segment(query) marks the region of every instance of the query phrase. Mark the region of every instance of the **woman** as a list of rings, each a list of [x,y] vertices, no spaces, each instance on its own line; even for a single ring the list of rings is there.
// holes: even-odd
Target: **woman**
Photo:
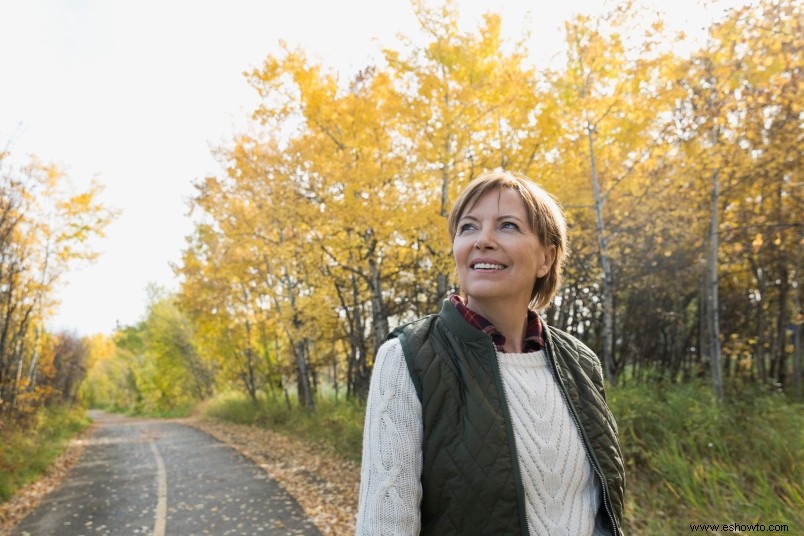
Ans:
[[[560,207],[550,195],[525,177],[495,170],[472,181],[456,202],[448,219],[455,263],[463,296],[454,295],[444,302],[441,312],[396,329],[378,351],[372,376],[366,414],[357,533],[361,535],[419,534],[448,535],[619,535],[623,509],[624,469],[614,420],[606,406],[601,366],[594,353],[574,337],[545,325],[537,313],[548,306],[558,289],[567,248],[566,223]]]

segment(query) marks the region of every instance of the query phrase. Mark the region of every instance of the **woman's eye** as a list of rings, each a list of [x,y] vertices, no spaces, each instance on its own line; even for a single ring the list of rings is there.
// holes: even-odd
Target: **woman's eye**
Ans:
[[[459,229],[460,233],[464,233],[464,232],[472,230],[474,227],[474,225],[470,223],[466,223],[462,225],[461,225]]]
[[[520,228],[519,227],[516,223],[512,222],[504,222],[501,226],[501,228],[506,229],[518,230]]]

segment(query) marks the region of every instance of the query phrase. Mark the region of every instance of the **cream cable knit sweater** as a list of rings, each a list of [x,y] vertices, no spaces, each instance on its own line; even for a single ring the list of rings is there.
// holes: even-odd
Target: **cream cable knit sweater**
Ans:
[[[589,463],[579,433],[550,370],[544,352],[513,354],[497,352],[505,394],[509,405],[526,500],[526,513],[531,536],[605,535],[596,520],[601,498],[600,484]],[[407,368],[401,345],[395,338],[378,349],[369,395],[365,422],[359,508],[356,531],[357,536],[418,535],[421,527],[420,515],[422,456],[422,432],[421,406]]]

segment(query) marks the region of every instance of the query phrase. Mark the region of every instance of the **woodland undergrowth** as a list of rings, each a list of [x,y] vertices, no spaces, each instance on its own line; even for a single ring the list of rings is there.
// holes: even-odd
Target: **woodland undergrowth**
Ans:
[[[7,501],[18,489],[41,476],[63,451],[68,442],[92,422],[85,415],[84,407],[76,406],[63,406],[43,409],[23,426],[0,429],[0,503]]]

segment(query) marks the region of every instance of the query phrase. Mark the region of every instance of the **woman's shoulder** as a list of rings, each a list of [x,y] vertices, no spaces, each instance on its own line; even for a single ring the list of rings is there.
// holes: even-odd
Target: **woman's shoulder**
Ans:
[[[567,348],[579,353],[594,355],[596,354],[581,339],[567,332],[551,326],[545,325],[545,330],[548,334],[548,340],[553,343],[562,347]]]
[[[417,391],[408,370],[401,342],[397,339],[389,339],[381,345],[376,354],[371,375],[371,386],[369,392],[370,399],[373,395],[380,396],[379,393],[394,393],[398,396],[417,398]]]
[[[596,353],[577,337],[559,329],[551,326],[546,326],[547,337],[548,345],[551,345],[554,352],[559,353],[564,360],[570,359],[577,362],[585,368],[591,368],[598,372],[601,367],[601,363]]]
[[[388,337],[378,349],[376,355],[375,362],[384,359],[402,356],[402,346],[400,340],[396,337]]]
[[[395,340],[400,344],[403,354],[406,359],[412,359],[418,355],[419,351],[424,345],[438,316],[436,315],[428,315],[401,325],[389,333],[386,342]]]
[[[390,332],[387,340],[395,339],[401,336],[408,336],[421,330],[422,328],[426,328],[434,322],[439,315],[431,314],[401,324]]]

